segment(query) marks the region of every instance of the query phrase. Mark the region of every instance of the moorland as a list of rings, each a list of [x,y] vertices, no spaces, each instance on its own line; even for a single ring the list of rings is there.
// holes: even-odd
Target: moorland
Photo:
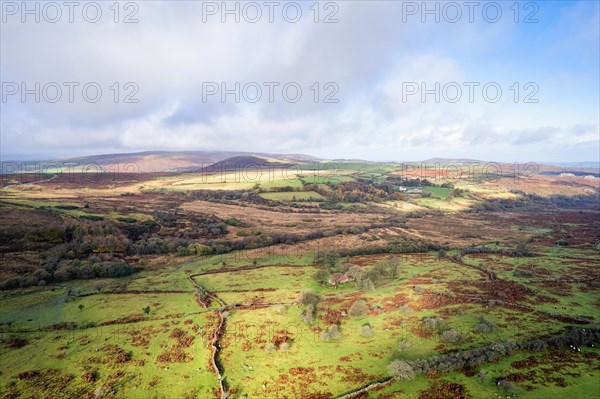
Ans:
[[[188,154],[149,153],[128,157],[79,158],[70,168],[57,164],[2,173],[0,196],[0,398],[394,398],[592,398],[600,393],[600,175],[594,170],[573,170],[552,165],[508,164],[434,159],[418,163],[383,163],[268,154],[210,153],[199,160]]]

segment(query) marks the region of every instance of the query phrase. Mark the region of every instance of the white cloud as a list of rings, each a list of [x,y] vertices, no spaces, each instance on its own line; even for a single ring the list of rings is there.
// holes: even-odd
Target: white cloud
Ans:
[[[518,45],[520,35],[532,34],[513,24],[443,24],[401,23],[401,4],[393,2],[339,2],[338,24],[315,24],[308,17],[297,24],[278,23],[202,23],[201,2],[140,3],[139,24],[115,24],[107,19],[99,23],[22,24],[10,22],[2,25],[2,81],[79,82],[99,81],[104,90],[103,100],[93,105],[80,100],[55,104],[12,101],[2,105],[2,154],[30,152],[127,151],[150,149],[226,149],[283,152],[312,152],[322,155],[391,159],[457,154],[473,157],[528,155],[537,159],[548,154],[563,160],[565,144],[578,145],[598,139],[597,93],[576,68],[560,64],[563,55],[554,48],[556,65],[545,62],[531,73],[546,85],[540,89],[540,104],[513,103],[509,86],[523,77],[508,74],[523,50],[533,54],[544,49],[516,48],[514,55],[502,39]],[[302,101],[291,105],[280,98],[272,104],[202,102],[202,81],[226,82],[299,82],[304,90]],[[430,94],[424,104],[419,94],[402,98],[406,82],[426,83],[427,87],[452,82],[462,83],[495,81],[503,86],[503,99],[498,103],[485,102],[479,93],[472,104],[466,100],[467,90],[463,85],[463,100],[455,104],[443,99],[437,104]],[[140,87],[138,104],[113,103],[109,87],[114,82],[135,82]],[[335,82],[339,87],[338,104],[313,103],[310,86],[315,82]],[[568,20],[563,27],[574,38],[585,37],[586,43],[598,42],[589,34],[598,31],[598,20],[591,18],[578,30]],[[598,158],[592,150],[579,155]],[[320,86],[321,101],[326,91]]]

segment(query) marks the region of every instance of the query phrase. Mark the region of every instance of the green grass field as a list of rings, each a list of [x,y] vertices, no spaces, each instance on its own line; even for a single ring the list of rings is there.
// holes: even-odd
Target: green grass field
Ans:
[[[452,189],[444,187],[434,186],[425,186],[422,188],[424,192],[425,191],[431,192],[433,196],[439,199],[446,199],[448,195],[452,192]]]
[[[325,198],[318,193],[311,191],[306,192],[279,192],[261,193],[260,196],[266,199],[280,201],[321,201]]]
[[[388,378],[387,365],[393,358],[416,359],[497,341],[532,339],[543,329],[546,333],[558,333],[569,324],[543,318],[534,312],[474,303],[432,305],[432,295],[439,292],[454,295],[459,281],[485,281],[484,275],[475,268],[438,258],[434,255],[402,255],[397,278],[384,279],[373,292],[361,291],[349,283],[336,288],[317,284],[312,277],[316,270],[310,257],[298,257],[295,267],[282,265],[280,255],[258,257],[260,265],[271,264],[275,266],[254,268],[242,252],[237,256],[216,256],[185,260],[165,268],[134,275],[104,288],[105,292],[95,292],[91,281],[87,286],[71,283],[59,290],[32,289],[20,294],[7,294],[2,297],[3,340],[16,335],[29,341],[22,349],[1,348],[3,381],[16,381],[16,385],[1,385],[4,394],[16,389],[27,397],[36,395],[45,380],[59,376],[70,383],[60,389],[72,396],[94,391],[100,386],[119,390],[121,397],[138,398],[163,394],[166,390],[178,397],[212,397],[218,384],[209,366],[208,334],[217,308],[205,309],[196,302],[193,286],[187,279],[187,275],[214,271],[194,278],[196,283],[219,296],[227,304],[274,304],[253,308],[235,308],[228,311],[220,358],[223,365],[225,380],[234,397],[266,397],[316,395],[333,396]],[[525,383],[517,383],[515,392],[522,397],[536,397],[532,392],[542,392],[551,398],[569,394],[578,397],[599,385],[590,376],[595,374],[591,366],[570,364],[571,369],[556,372],[556,377],[565,379],[564,387],[545,387],[542,380],[529,383],[536,389],[530,393]],[[446,381],[460,383],[473,398],[500,393],[491,378],[510,372],[511,363],[528,355],[524,353],[512,356],[498,363],[482,367],[488,377],[485,383],[457,372],[440,376]],[[422,317],[442,316],[446,326],[457,331],[463,339],[456,343],[442,342],[437,334],[421,335]],[[411,383],[398,382],[380,391],[372,391],[368,397],[385,397],[392,392],[402,392],[413,398],[432,383],[430,379],[420,376]],[[299,292],[310,289],[321,297],[314,324],[307,324],[300,318],[305,306],[293,304]],[[171,335],[177,327],[186,331],[196,325],[191,346],[174,350]],[[323,338],[322,331],[328,327],[331,314],[339,321],[340,336],[330,342]],[[367,301],[369,313],[358,317],[347,315],[350,305],[358,299]],[[498,328],[488,333],[476,333],[477,317],[482,314]],[[132,358],[117,364],[103,358],[116,350],[112,344]],[[525,259],[494,256],[485,260],[490,267]],[[76,330],[38,330],[60,322],[78,323]],[[579,311],[596,313],[590,301],[584,302],[582,294],[574,293],[572,300],[582,301]],[[109,291],[184,290],[188,293],[137,292],[118,294]],[[466,285],[459,291],[464,294],[484,295],[476,286]],[[289,347],[267,350],[267,345],[282,339],[289,341]],[[16,378],[17,374],[33,370],[44,371],[30,379]],[[539,264],[549,268],[553,258],[535,258]],[[376,263],[376,258],[369,262],[364,256],[360,262],[365,268]],[[361,328],[370,325],[372,336],[362,336]],[[80,294],[94,293],[87,296],[74,296],[67,291],[76,287]],[[396,348],[401,339],[410,346],[401,352]],[[583,374],[581,378],[564,377],[566,372]],[[467,264],[477,263],[474,257],[466,256]],[[561,265],[560,274],[568,271],[569,265]],[[177,361],[158,361],[176,355]],[[249,270],[236,270],[242,266],[250,266]],[[81,377],[92,372],[93,377]]]

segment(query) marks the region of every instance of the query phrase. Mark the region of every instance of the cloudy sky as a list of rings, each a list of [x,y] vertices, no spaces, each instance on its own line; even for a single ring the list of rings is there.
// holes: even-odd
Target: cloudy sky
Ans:
[[[26,11],[21,2],[2,2],[0,78],[2,82],[1,158],[50,157],[151,150],[231,150],[308,154],[332,158],[358,158],[374,160],[417,160],[433,157],[464,157],[501,161],[598,161],[600,150],[599,108],[600,37],[598,1],[568,1],[532,2],[476,2],[472,8],[461,3],[429,2],[425,11],[422,2],[381,1],[289,2],[226,2],[183,1],[156,1],[77,3],[72,9],[62,3],[28,2]]]

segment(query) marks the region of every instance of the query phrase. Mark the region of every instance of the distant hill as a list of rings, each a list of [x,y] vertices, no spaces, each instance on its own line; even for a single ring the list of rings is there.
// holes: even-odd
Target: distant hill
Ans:
[[[144,151],[146,152],[104,154],[61,159],[54,159],[47,157],[36,160],[26,160],[31,165],[38,161],[40,165],[74,163],[80,166],[91,165],[98,165],[106,171],[113,170],[117,164],[131,171],[131,164],[136,164],[135,170],[139,172],[174,172],[197,171],[219,168],[226,170],[254,165],[268,166],[269,165],[280,166],[321,161],[325,159],[303,154],[291,154],[257,153],[238,151]],[[581,170],[597,176],[600,169],[600,163],[596,162],[531,162],[538,165],[538,172],[546,174],[559,173],[569,171],[574,171],[578,174]],[[418,162],[428,165],[438,164],[443,165],[453,164],[464,165],[476,163],[483,164],[494,162],[467,158],[452,158],[434,157]],[[9,164],[25,162],[16,160],[0,162],[2,173],[14,173],[15,166]],[[345,163],[378,164],[378,162],[355,159],[334,159],[333,162]],[[496,162],[501,165],[513,165],[509,162]],[[526,162],[520,162],[521,166]]]
[[[223,160],[202,168],[198,171],[215,172],[236,171],[246,169],[251,169],[258,168],[262,169],[275,168],[284,168],[295,164],[307,162],[304,160],[296,160],[289,158],[280,159],[276,158],[271,155],[268,157],[251,155],[253,156],[242,155],[244,156],[236,156]]]
[[[538,172],[544,174],[557,174],[567,172],[576,171],[575,174],[595,174],[599,173],[600,163],[596,162],[558,162],[554,163],[550,162],[536,162],[522,161],[517,163],[522,166],[529,164],[532,165],[537,165]],[[421,161],[427,165],[435,165],[436,163],[441,165],[456,164],[461,165],[476,164],[478,163],[482,165],[494,163],[504,167],[510,168],[515,162],[504,162],[486,161],[474,159],[462,158],[443,158],[437,157]]]
[[[198,170],[228,159],[233,160],[223,165],[227,167],[232,162],[245,163],[256,162],[261,163],[280,162],[292,164],[300,162],[309,162],[319,160],[319,158],[300,154],[277,154],[222,151],[146,151],[148,152],[110,154],[106,154],[80,157],[60,160],[59,162],[72,162],[82,165],[95,163],[107,171],[113,165],[118,164],[122,165],[135,164],[139,172],[173,172]]]
[[[478,163],[483,164],[491,162],[489,161],[485,161],[473,159],[463,158],[445,158],[435,157],[437,158],[432,158],[422,161],[424,163],[428,165],[433,165],[437,163],[441,164],[441,165],[453,163],[451,164],[469,164]]]
[[[591,170],[600,171],[600,163],[598,162],[588,161],[590,162],[540,162],[546,165],[556,166],[569,169],[576,169]]]

